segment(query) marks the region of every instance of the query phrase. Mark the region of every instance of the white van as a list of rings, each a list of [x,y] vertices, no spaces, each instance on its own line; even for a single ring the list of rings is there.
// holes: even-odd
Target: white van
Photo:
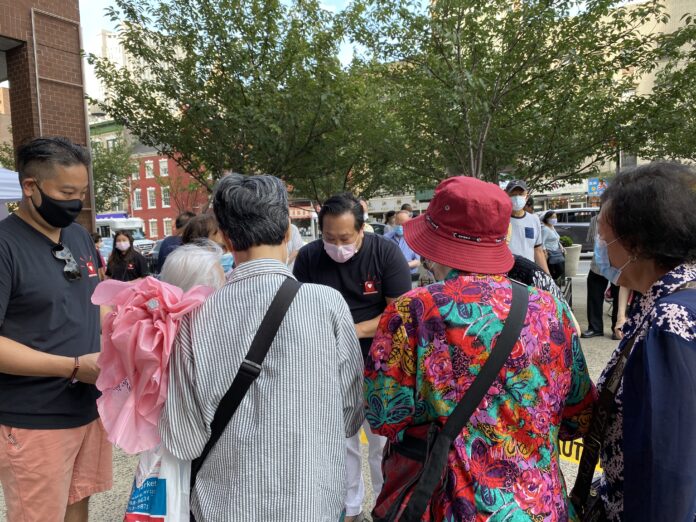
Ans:
[[[97,231],[101,237],[108,238],[112,238],[117,231],[121,230],[125,230],[131,233],[134,241],[134,248],[142,254],[148,253],[155,247],[155,241],[147,239],[144,233],[144,220],[136,217],[128,217],[127,214],[108,214],[106,215],[97,215],[96,220]]]

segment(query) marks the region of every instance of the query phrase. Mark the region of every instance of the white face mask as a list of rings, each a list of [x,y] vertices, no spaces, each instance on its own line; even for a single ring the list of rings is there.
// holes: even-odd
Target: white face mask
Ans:
[[[130,243],[127,241],[119,241],[115,243],[115,247],[120,251],[123,252],[127,251],[130,247]]]
[[[513,211],[519,211],[523,209],[526,203],[526,197],[521,195],[516,195],[518,196],[511,196],[512,207]]]

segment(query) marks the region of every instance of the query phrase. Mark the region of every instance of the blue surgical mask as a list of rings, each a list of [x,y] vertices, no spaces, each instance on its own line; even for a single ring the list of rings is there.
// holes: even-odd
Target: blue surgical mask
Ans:
[[[397,225],[394,227],[394,231],[395,235],[399,236],[403,236],[403,225]]]
[[[523,209],[526,203],[527,199],[525,196],[519,195],[515,195],[517,196],[511,196],[511,199],[513,211],[519,211]]]
[[[618,237],[609,243],[608,243],[597,235],[594,248],[594,259],[600,274],[616,286],[623,271],[634,259],[630,259],[620,268],[612,267],[608,253],[608,246],[618,240]]]
[[[221,256],[220,264],[221,263],[224,272],[227,273],[233,268],[234,264],[234,258],[232,254],[230,253],[226,253]]]

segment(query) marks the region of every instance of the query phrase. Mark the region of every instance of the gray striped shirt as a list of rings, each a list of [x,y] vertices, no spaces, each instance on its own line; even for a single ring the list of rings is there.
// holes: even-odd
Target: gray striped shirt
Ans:
[[[326,286],[303,284],[295,298],[263,363],[263,370],[248,392],[227,428],[200,471],[191,501],[192,510],[198,521],[286,521],[291,520],[336,522],[344,504],[346,438],[357,433],[364,416],[362,399],[363,361],[350,312],[340,293]],[[234,270],[229,282],[214,294],[197,310],[182,321],[171,358],[168,397],[159,426],[164,446],[180,459],[193,459],[200,455],[210,435],[210,425],[219,402],[228,389],[277,290],[290,272],[281,262],[267,259],[244,263]]]

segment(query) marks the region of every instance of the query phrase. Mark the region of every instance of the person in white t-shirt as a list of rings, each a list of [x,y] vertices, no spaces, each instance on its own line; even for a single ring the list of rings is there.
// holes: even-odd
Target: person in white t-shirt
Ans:
[[[290,240],[287,244],[288,256],[288,260],[287,264],[290,270],[293,270],[295,260],[298,254],[300,249],[304,246],[304,243],[300,232],[296,225],[290,224],[291,231],[291,235]]]
[[[549,270],[543,248],[543,244],[541,236],[541,224],[538,218],[524,210],[528,197],[528,191],[526,183],[521,180],[514,180],[509,182],[505,189],[512,202],[512,209],[511,224],[508,245],[513,254],[521,256],[535,263],[549,274]]]

